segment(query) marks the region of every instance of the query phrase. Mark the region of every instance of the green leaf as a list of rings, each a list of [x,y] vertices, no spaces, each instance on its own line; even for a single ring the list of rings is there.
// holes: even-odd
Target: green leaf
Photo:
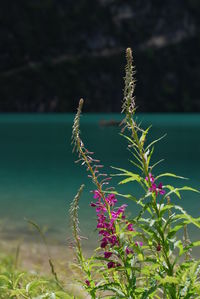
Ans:
[[[198,193],[200,193],[200,191],[194,188],[187,186],[185,186],[177,189],[180,191],[190,191]]]
[[[179,219],[184,219],[188,221],[185,221],[185,224],[192,224],[198,227],[199,229],[200,227],[200,217],[198,218],[194,218],[188,214],[187,213],[182,207],[175,205],[173,208],[180,211],[183,214],[178,214],[174,216],[174,218]]]
[[[127,176],[131,176],[132,172],[128,171],[124,169],[111,166],[111,168],[117,170],[121,171],[121,173],[117,174],[110,174],[113,176],[124,176],[122,175]]]
[[[177,232],[178,231],[184,227],[185,223],[183,222],[178,224],[172,229],[171,229],[167,236],[168,239],[171,239],[173,236],[174,238],[174,236]]]
[[[133,176],[132,176],[123,180],[118,183],[119,184],[125,184],[129,182],[134,181],[140,182],[140,177],[137,175]]]
[[[118,183],[119,184],[124,184],[131,181],[136,181],[140,183],[142,179],[139,175],[131,172],[124,169],[119,168],[115,167],[111,167],[114,169],[121,171],[121,173],[117,174],[112,174],[112,176],[128,176],[129,178],[123,180]]]
[[[15,281],[14,282],[13,286],[16,287],[17,287],[18,284],[20,280],[25,274],[26,273],[20,273],[17,277]]]
[[[164,198],[165,198],[170,195],[174,193],[180,198],[180,194],[179,191],[190,191],[198,193],[200,193],[200,191],[191,187],[187,186],[186,186],[179,188],[175,188],[169,185],[163,187],[170,187],[169,190],[171,187],[171,191],[166,194],[165,194]]]
[[[32,292],[33,290],[38,288],[40,286],[49,283],[46,281],[38,280],[34,280],[36,281],[33,281],[27,284],[26,287],[26,291],[28,294]]]
[[[138,164],[132,160],[129,160],[131,163],[142,171],[143,171],[143,168]]]
[[[135,144],[135,142],[128,136],[122,133],[118,134],[123,137],[129,141],[130,143]]]
[[[176,277],[172,276],[166,276],[163,278],[159,277],[161,276],[156,276],[156,278],[160,283],[161,284],[167,284],[165,283],[174,284],[178,284],[179,282],[179,281]]]
[[[153,125],[150,126],[144,131],[143,132],[141,135],[140,139],[139,140],[140,144],[142,144],[142,146],[143,146],[146,139],[146,136],[148,132],[152,126]]]
[[[61,299],[72,299],[72,296],[71,296],[66,293],[61,291],[57,291],[56,293],[55,291],[56,298]]]
[[[183,219],[188,220],[184,223],[188,224],[192,224],[198,227],[199,229],[200,227],[200,219],[198,218],[194,218],[191,216],[187,214],[185,214],[179,215],[181,214],[175,216],[175,218],[179,219]]]
[[[180,193],[177,188],[174,187],[170,185],[165,185],[167,186],[163,186],[163,188],[166,188],[170,190],[171,191],[167,193],[164,198],[165,198],[170,195],[170,194],[175,193],[180,200],[181,198],[181,197]]]
[[[164,138],[164,136],[165,138],[167,134],[164,134],[164,135],[157,139],[153,141],[146,147],[145,152],[153,145]]]
[[[154,147],[152,147],[152,148],[149,155],[148,154],[147,161],[147,167],[149,167],[149,164],[154,151]]]
[[[164,161],[164,159],[162,159],[158,161],[151,166],[151,170],[152,169],[160,163]]]
[[[189,179],[181,176],[178,176],[178,175],[171,173],[164,173],[159,175],[154,179],[156,180],[162,177],[171,177],[179,179],[187,179],[185,180]]]

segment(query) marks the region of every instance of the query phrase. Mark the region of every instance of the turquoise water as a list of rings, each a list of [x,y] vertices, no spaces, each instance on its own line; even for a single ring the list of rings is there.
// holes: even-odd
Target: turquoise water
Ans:
[[[92,196],[90,192],[94,187],[88,180],[84,168],[74,163],[76,157],[72,155],[71,140],[71,129],[74,115],[25,115],[0,115],[0,200],[1,207],[0,212],[2,238],[35,238],[35,233],[31,231],[24,218],[32,219],[42,226],[47,226],[48,237],[53,240],[66,243],[70,233],[68,213],[69,205],[80,185],[84,183],[86,187],[80,202],[80,219],[82,234],[88,237],[90,241],[86,244],[92,244],[94,236],[95,218],[94,210],[89,207]],[[185,183],[200,190],[200,114],[166,114],[140,114],[138,117],[142,122],[144,128],[153,123],[152,134],[156,139],[166,133],[166,138],[159,142],[155,151],[156,160],[166,159],[157,169],[157,173],[164,171],[173,172],[191,178]],[[109,169],[110,165],[134,170],[128,161],[130,154],[126,149],[127,143],[119,134],[119,127],[100,126],[101,120],[121,120],[121,115],[114,114],[82,115],[81,122],[82,137],[89,150],[95,151],[95,156],[100,159],[109,173],[114,173]],[[200,216],[200,195],[186,192],[182,201],[184,208],[194,216]],[[120,188],[120,192],[131,192],[139,196],[140,191],[136,186],[127,184]],[[136,213],[135,204],[129,203],[129,213]],[[180,181],[173,182],[179,187]],[[172,183],[171,179],[166,181]],[[192,230],[192,234],[197,233]]]

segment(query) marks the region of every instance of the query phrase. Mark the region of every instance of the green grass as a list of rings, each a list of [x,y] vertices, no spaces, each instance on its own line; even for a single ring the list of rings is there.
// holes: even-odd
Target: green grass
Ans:
[[[25,271],[16,266],[16,259],[11,256],[5,255],[0,257],[0,299],[19,299],[23,298],[30,299],[69,299],[74,298],[79,299],[65,289],[65,285],[61,282],[57,283],[55,279],[51,276],[45,275],[40,275],[33,271]]]

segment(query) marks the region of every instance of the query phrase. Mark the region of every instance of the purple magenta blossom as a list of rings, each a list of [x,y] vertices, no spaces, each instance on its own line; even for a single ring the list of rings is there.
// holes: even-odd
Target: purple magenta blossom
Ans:
[[[134,231],[133,224],[131,223],[130,222],[127,226],[127,230],[130,231]]]
[[[163,190],[163,186],[162,183],[159,183],[158,188],[159,191],[158,191],[161,195],[165,194],[165,190]]]
[[[135,242],[135,245],[138,246],[139,244],[140,247],[143,246],[143,242]]]
[[[92,207],[96,208],[97,218],[97,228],[99,231],[99,235],[102,237],[100,243],[101,248],[105,250],[104,253],[104,258],[109,259],[113,253],[109,250],[115,246],[119,246],[119,241],[116,235],[116,231],[115,224],[116,222],[120,222],[124,224],[125,228],[129,231],[134,231],[133,224],[126,221],[125,212],[126,206],[128,205],[124,204],[119,207],[115,209],[115,205],[117,200],[114,194],[109,194],[107,197],[103,198],[99,190],[94,190],[94,197],[97,201],[90,204]],[[110,268],[121,266],[121,264],[111,261],[106,265]],[[133,254],[133,250],[127,247],[125,250],[126,254]],[[142,246],[142,242],[136,243],[136,245]],[[108,213],[107,207],[110,207]]]
[[[107,258],[111,257],[112,253],[113,252],[104,252],[104,257]]]
[[[120,207],[119,208],[117,211],[118,216],[119,215],[124,213],[126,208],[128,205],[124,204]]]
[[[155,183],[153,183],[151,187],[150,186],[149,191],[154,192],[155,192],[156,196],[159,194],[163,195],[164,193],[165,195],[165,191],[161,188],[163,188],[162,185],[162,183],[159,183],[159,185],[157,187]]]
[[[101,241],[101,248],[105,248],[108,244],[108,239],[107,238],[103,238]]]
[[[156,248],[156,249],[158,252],[161,251],[162,248],[160,244],[158,244]]]
[[[100,230],[99,233],[101,235],[105,236],[106,237],[110,236],[110,233],[108,231],[104,230]]]
[[[144,179],[147,181],[149,181],[150,178],[150,182],[153,183],[154,183],[155,179],[151,173],[149,173],[149,178],[147,177]]]
[[[106,207],[102,204],[98,204],[100,205],[96,208],[96,211],[97,213],[102,212],[106,212],[107,211]]]
[[[129,254],[133,254],[133,250],[127,247],[125,251],[127,255]]]
[[[94,190],[94,194],[93,198],[96,199],[101,199],[102,195],[101,197],[101,194],[99,190]]]
[[[117,201],[117,199],[116,199],[114,194],[109,194],[105,199],[109,206],[115,207],[114,206]]]
[[[113,268],[115,268],[115,263],[111,261],[107,264],[108,269]]]
[[[116,235],[115,237],[115,235],[111,235],[113,236],[109,237],[109,241],[111,244],[113,246],[119,243],[118,242]]]
[[[88,285],[86,286],[90,286],[90,284],[89,280],[85,280],[85,283]]]
[[[162,183],[159,183],[158,187],[155,183],[155,179],[151,173],[149,174],[149,178],[147,177],[144,179],[147,181],[149,181],[150,178],[151,186],[149,189],[150,192],[155,192],[156,196],[159,194],[163,195],[164,193],[165,195],[165,190],[164,192]]]

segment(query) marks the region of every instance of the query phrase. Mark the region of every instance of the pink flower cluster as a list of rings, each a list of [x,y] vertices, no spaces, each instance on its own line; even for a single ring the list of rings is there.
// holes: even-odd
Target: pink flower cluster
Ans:
[[[149,181],[150,178],[151,187],[149,189],[150,192],[154,192],[156,195],[157,196],[159,194],[163,195],[165,194],[165,190],[163,190],[163,186],[161,182],[160,184],[159,182],[158,187],[155,183],[155,178],[153,177],[151,173],[149,174],[149,178],[147,177],[144,179],[147,181]]]
[[[95,203],[91,201],[91,206],[96,208],[97,218],[97,228],[99,231],[99,235],[103,236],[102,237],[101,242],[101,248],[105,249],[106,248],[111,248],[114,246],[118,246],[119,244],[118,237],[117,239],[115,225],[116,221],[123,220],[126,225],[126,229],[129,231],[133,231],[133,224],[128,222],[129,221],[125,221],[125,210],[127,206],[126,204],[121,205],[119,208],[115,209],[114,207],[117,202],[117,200],[114,194],[110,194],[106,197],[103,199],[101,194],[98,190],[94,190],[94,197],[97,201]],[[110,268],[113,268],[121,265],[118,263],[114,263],[116,262],[109,261],[107,265],[109,269]],[[113,252],[109,251],[105,251],[103,256],[107,259],[111,257]],[[110,210],[110,214],[107,210],[108,206]]]

